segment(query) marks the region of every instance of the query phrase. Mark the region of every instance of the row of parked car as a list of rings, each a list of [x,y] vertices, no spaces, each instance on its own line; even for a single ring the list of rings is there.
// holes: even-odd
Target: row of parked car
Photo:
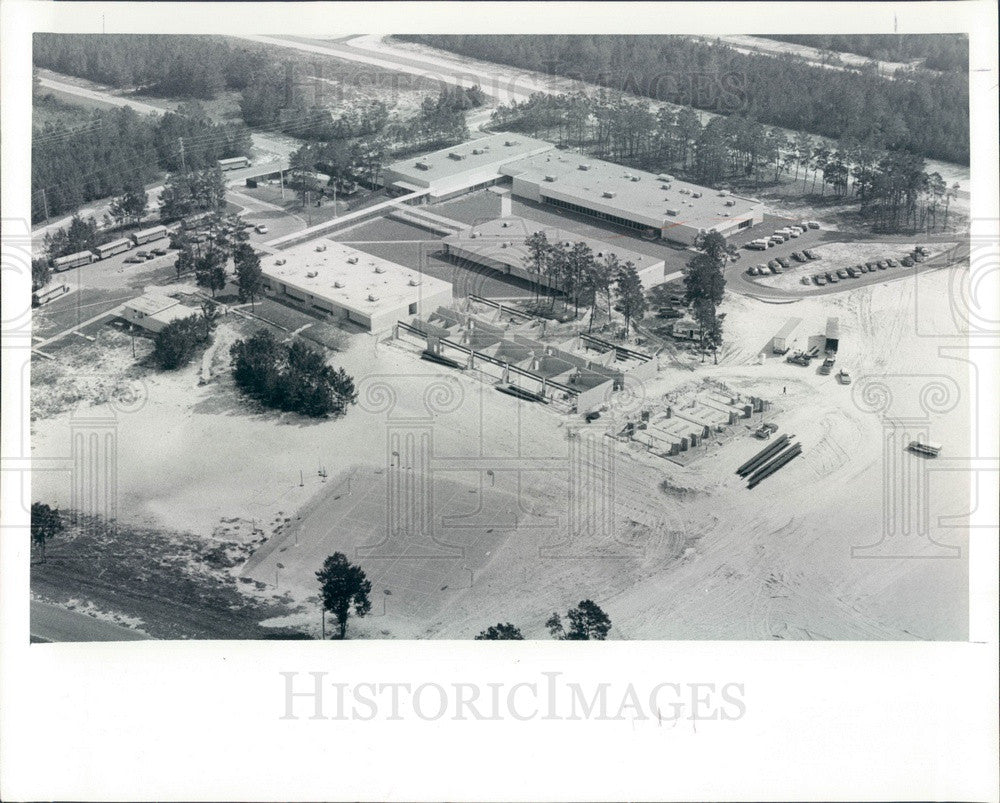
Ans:
[[[149,250],[139,250],[134,252],[123,261],[129,263],[141,263],[147,260],[150,260],[160,256],[166,256],[168,253],[168,248],[156,247]]]
[[[762,276],[771,274],[775,275],[783,273],[783,271],[792,267],[792,263],[789,258],[783,257],[777,257],[767,263],[749,267],[746,272],[751,276]],[[790,259],[800,263],[821,259],[817,253],[810,249],[804,249],[800,252],[793,252]]]
[[[816,221],[807,221],[800,224],[796,224],[776,230],[773,234],[766,238],[760,238],[750,241],[743,246],[750,250],[765,250],[770,247],[784,243],[791,239],[799,237],[810,229],[820,229],[820,224]]]
[[[812,282],[819,286],[838,283],[841,279],[853,279],[865,274],[898,267],[911,267],[927,258],[928,252],[924,246],[917,246],[910,254],[898,261],[892,258],[873,262],[869,262],[851,267],[839,269],[835,271],[829,271],[824,274],[816,274],[811,277],[803,275],[802,284],[808,284]]]

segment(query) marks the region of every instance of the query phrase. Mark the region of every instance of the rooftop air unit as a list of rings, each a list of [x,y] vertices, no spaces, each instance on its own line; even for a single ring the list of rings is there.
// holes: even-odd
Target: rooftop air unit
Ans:
[[[334,288],[340,289],[344,288],[344,286],[343,282],[339,281],[335,281],[334,284]]]
[[[692,192],[692,194],[691,194],[693,198],[699,198],[703,197],[701,192]]]
[[[369,294],[367,298],[368,302],[376,302],[378,301],[378,297],[373,294]]]
[[[661,185],[661,189],[666,190],[670,190],[672,185],[668,183],[666,183]]]
[[[672,182],[674,179],[672,175],[666,174],[659,174],[657,178],[661,181],[668,182]]]
[[[616,194],[614,191],[604,191],[603,193],[603,197],[606,198],[614,198]]]
[[[580,163],[579,165],[579,169],[585,171],[589,170],[590,169],[590,165],[585,163]]]
[[[508,221],[504,221],[500,224],[502,228],[506,228],[510,225]]]
[[[415,287],[420,285],[420,280],[419,280],[415,278],[411,278],[408,282],[410,286],[414,286]]]
[[[326,250],[328,246],[324,245],[319,245],[314,249],[318,252],[322,252]]]
[[[551,175],[545,175],[544,180],[547,182],[554,182],[556,181],[556,177],[557,176],[549,174]]]
[[[385,273],[385,268],[381,266],[375,266],[374,271],[376,274],[380,274]]]
[[[638,176],[634,175],[630,177],[632,182],[637,182],[641,180],[641,176]]]
[[[357,264],[359,260],[360,259],[356,256],[351,256],[347,258],[346,262],[349,264]]]
[[[307,278],[315,278],[319,275],[317,271],[311,271],[306,274]]]
[[[448,154],[448,158],[458,161],[464,159],[464,156],[461,154],[456,152],[452,152]]]
[[[669,208],[665,211],[668,216],[675,217],[679,214],[679,210],[675,208]]]
[[[517,144],[517,140],[510,139],[505,141],[505,146],[511,147]]]
[[[736,201],[731,199],[726,201],[725,205],[728,207],[732,207],[736,205]]]
[[[284,259],[279,259],[277,260],[276,260],[275,264],[279,266],[286,264],[286,260]]]
[[[725,197],[729,195],[729,191],[727,190],[720,190],[719,193],[718,193],[720,197]]]
[[[415,167],[420,170],[426,171],[431,169],[431,166],[427,162],[419,161],[415,163]]]

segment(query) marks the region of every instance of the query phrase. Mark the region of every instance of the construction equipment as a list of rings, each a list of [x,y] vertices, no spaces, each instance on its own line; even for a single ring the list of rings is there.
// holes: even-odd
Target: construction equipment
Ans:
[[[832,357],[826,357],[823,363],[818,370],[821,375],[828,375],[830,374],[835,363],[835,359]]]
[[[769,422],[767,423],[762,423],[760,427],[754,432],[755,437],[762,439],[768,439],[778,428],[776,424]]]

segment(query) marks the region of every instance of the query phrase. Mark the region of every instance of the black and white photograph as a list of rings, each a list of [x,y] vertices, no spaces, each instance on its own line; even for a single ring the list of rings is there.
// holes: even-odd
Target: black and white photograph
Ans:
[[[583,655],[701,645],[778,660],[784,650],[961,648],[981,668],[996,659],[996,623],[998,266],[996,75],[995,6],[961,2],[932,4],[796,4],[796,17],[766,25],[781,4],[553,3],[535,28],[518,3],[442,4],[422,19],[419,4],[78,4],[12,4],[6,8],[4,104],[16,55],[18,115],[4,114],[4,174],[25,182],[3,192],[5,577],[17,560],[18,649],[47,662],[66,649],[114,657],[202,645],[220,657],[248,642],[267,656],[325,641],[313,667],[292,661],[268,683],[269,719],[356,718],[362,701],[390,721],[388,696],[329,690],[321,710],[319,669],[355,655],[470,656]],[[752,686],[720,674],[709,689],[614,692],[565,686],[573,714],[601,707],[648,727],[717,728],[753,715]],[[472,696],[407,698],[416,722],[437,709],[521,720],[527,697],[475,688]],[[982,785],[914,789],[911,794],[978,799],[997,767],[975,764]],[[474,799],[561,796],[504,786],[439,792]],[[613,787],[568,785],[561,799],[614,799]],[[822,799],[822,788],[771,786],[774,796]],[[398,785],[367,795],[444,799]],[[668,800],[679,792],[653,784],[629,797]],[[145,788],[98,785],[110,799]],[[25,35],[10,20],[36,6]],[[995,746],[995,718],[990,728],[967,736]],[[366,796],[330,787],[325,799]]]

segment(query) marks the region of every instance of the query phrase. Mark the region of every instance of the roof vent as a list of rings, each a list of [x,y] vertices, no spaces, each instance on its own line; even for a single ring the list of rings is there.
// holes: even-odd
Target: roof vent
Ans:
[[[381,266],[377,266],[373,269],[376,274],[380,274],[385,273],[385,268]]]
[[[411,278],[409,281],[409,285],[414,287],[420,285],[420,280],[419,280],[415,278]]]
[[[348,264],[357,264],[359,260],[360,259],[356,256],[352,256],[347,258],[347,260],[346,260]]]
[[[369,294],[367,298],[368,302],[376,302],[378,301],[378,297],[373,294]]]
[[[667,216],[676,217],[679,213],[678,209],[674,208],[668,208],[666,211]]]
[[[702,193],[700,192],[692,192],[691,194],[693,198],[700,198],[702,197]]]
[[[314,249],[318,252],[322,252],[326,250],[328,246],[324,245],[319,245]]]
[[[317,271],[311,271],[306,274],[307,278],[315,278],[319,275]]]
[[[661,189],[666,190],[670,190],[672,185],[668,183],[666,183],[661,185]]]
[[[589,170],[590,169],[590,165],[586,163],[580,163],[579,165],[579,169],[585,171]]]
[[[641,177],[639,176],[634,175],[630,177],[632,182],[636,182],[640,181]]]
[[[510,225],[508,221],[504,221],[500,224],[502,228],[506,228]]]
[[[344,286],[343,282],[339,281],[335,281],[334,284],[334,288],[340,289],[344,288]]]
[[[286,264],[286,260],[284,259],[279,259],[277,260],[276,260],[275,264],[279,266]]]
[[[725,197],[729,195],[729,191],[727,190],[720,190],[719,193],[718,193],[720,197]]]
[[[736,205],[736,201],[731,199],[726,201],[725,205],[728,207],[732,207]]]
[[[510,139],[512,140],[506,140],[504,144],[509,147],[513,146],[517,144],[517,140],[516,140]]]
[[[420,170],[426,171],[431,169],[431,165],[426,162],[422,161],[415,162],[415,167]]]
[[[603,197],[606,198],[614,198],[616,194],[614,191],[604,191],[603,193]]]
[[[552,182],[556,181],[556,177],[557,176],[549,174],[551,175],[545,175],[544,179],[545,179],[546,182]]]

